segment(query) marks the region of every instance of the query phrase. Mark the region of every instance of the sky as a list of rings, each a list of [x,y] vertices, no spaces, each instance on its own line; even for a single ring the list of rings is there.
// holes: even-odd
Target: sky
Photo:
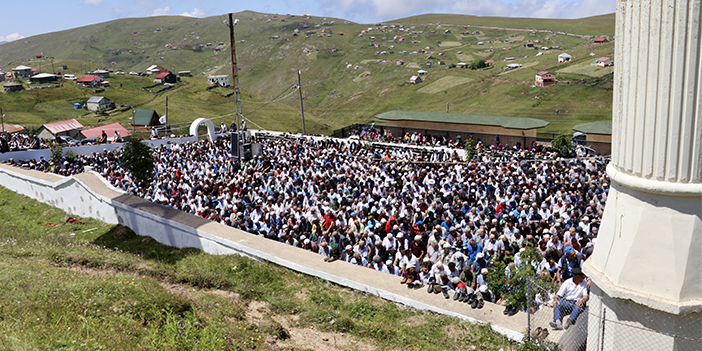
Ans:
[[[548,18],[579,18],[615,12],[615,0],[411,0],[264,0],[254,1],[212,0],[30,0],[23,1],[10,0],[1,0],[3,12],[12,16],[4,16],[0,24],[0,42],[17,40],[35,35],[68,29],[128,17],[141,17],[165,15],[177,15],[195,17],[205,17],[249,10],[268,13],[287,14],[309,14],[316,16],[334,17],[361,23],[373,23],[426,13],[445,13],[490,16]],[[26,13],[27,17],[18,14]]]

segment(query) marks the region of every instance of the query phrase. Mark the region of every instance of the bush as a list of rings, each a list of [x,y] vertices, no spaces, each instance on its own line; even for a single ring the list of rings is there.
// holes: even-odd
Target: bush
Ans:
[[[553,148],[557,153],[559,157],[569,157],[572,151],[573,146],[572,145],[572,135],[568,134],[559,134],[551,143]]]

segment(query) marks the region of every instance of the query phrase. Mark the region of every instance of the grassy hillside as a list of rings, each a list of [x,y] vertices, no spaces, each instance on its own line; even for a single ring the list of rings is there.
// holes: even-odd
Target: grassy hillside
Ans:
[[[367,121],[377,114],[394,109],[444,111],[448,102],[451,112],[533,117],[552,121],[547,130],[564,131],[579,123],[611,118],[612,91],[610,74],[590,65],[598,56],[613,56],[613,43],[593,44],[592,39],[557,33],[564,32],[586,35],[614,35],[614,14],[574,20],[542,20],[430,14],[383,23],[380,27],[329,18],[267,15],[252,12],[234,14],[240,21],[236,28],[236,46],[244,113],[252,122],[268,129],[300,131],[299,100],[294,88],[300,70],[308,132],[323,133],[356,122]],[[99,68],[142,71],[153,63],[174,71],[191,70],[194,76],[183,80],[176,88],[157,95],[139,89],[152,83],[151,78],[126,76],[109,78],[113,85],[102,94],[118,103],[136,107],[154,108],[161,113],[168,95],[170,123],[187,122],[199,117],[213,117],[231,114],[234,101],[205,91],[207,74],[231,74],[228,28],[222,23],[225,15],[199,19],[171,16],[119,20],[28,38],[3,45],[0,55],[0,67],[7,70],[19,64],[29,65],[43,72],[58,71],[58,65],[68,65],[67,73],[80,73]],[[92,94],[66,83],[63,88],[0,94],[0,103],[7,112],[7,122],[33,125],[65,117],[77,117],[85,124],[102,123],[105,118],[88,115],[72,109],[72,103],[87,100]],[[589,86],[578,84],[532,89],[535,72],[550,69],[559,80],[586,79]],[[495,62],[494,68],[482,71],[455,68],[455,63],[489,59]],[[412,86],[407,80],[420,69],[428,70],[424,83]],[[110,115],[109,120],[128,124],[131,108]],[[556,56],[562,52],[572,53],[575,61],[558,65]],[[507,72],[502,69],[509,63],[520,63],[522,68]],[[34,55],[41,52],[50,58],[35,60]],[[540,46],[561,47],[556,50],[540,50]],[[527,41],[538,41],[534,47],[526,47]]]

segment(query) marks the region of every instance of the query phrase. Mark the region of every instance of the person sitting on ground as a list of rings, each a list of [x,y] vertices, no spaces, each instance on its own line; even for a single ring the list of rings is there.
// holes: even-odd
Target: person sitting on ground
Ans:
[[[392,260],[388,259],[385,263],[385,266],[383,272],[391,274],[396,276],[400,276],[401,274],[400,269],[396,266],[394,265]]]
[[[416,289],[421,287],[424,285],[422,282],[420,277],[418,273],[416,272],[414,267],[410,267],[407,271],[406,273],[407,281],[407,287],[411,289]]]
[[[581,268],[576,267],[571,270],[573,276],[565,281],[563,283],[554,297],[553,304],[553,321],[549,324],[554,330],[567,329],[576,322],[579,315],[582,311],[589,298],[587,282]],[[565,318],[565,322],[562,322],[562,315],[569,313],[571,314]]]
[[[572,277],[572,269],[577,268],[582,268],[583,261],[581,253],[575,250],[571,245],[565,248],[564,254],[558,262],[558,270],[556,274],[557,279],[559,283],[562,283],[563,281]]]
[[[491,296],[490,292],[489,292],[486,279],[488,274],[488,268],[482,268],[479,275],[477,275],[475,285],[475,298],[471,304],[471,308],[482,308],[484,305],[484,300],[486,299],[490,300]]]

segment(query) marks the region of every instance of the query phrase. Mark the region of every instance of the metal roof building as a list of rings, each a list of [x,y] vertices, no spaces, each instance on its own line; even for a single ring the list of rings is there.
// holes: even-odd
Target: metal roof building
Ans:
[[[37,134],[40,138],[45,139],[51,139],[56,136],[68,136],[73,137],[77,136],[80,131],[84,127],[81,123],[74,119],[70,119],[68,120],[60,121],[48,123],[43,125],[37,130]]]
[[[463,137],[474,136],[475,140],[480,140],[488,144],[494,144],[499,134],[501,143],[515,145],[518,141],[524,145],[530,143],[536,139],[538,129],[548,126],[549,122],[533,118],[462,114],[435,112],[427,112],[394,110],[376,115],[377,118],[386,122],[386,129],[390,130],[394,136],[401,136],[407,133],[420,133],[426,135],[435,135],[455,139],[459,134]]]
[[[124,138],[131,135],[131,133],[121,125],[117,122],[109,124],[95,127],[83,130],[80,133],[81,137],[80,139],[96,137],[101,137],[103,131],[105,131],[108,137],[108,140],[111,141],[114,136],[115,130]]]

